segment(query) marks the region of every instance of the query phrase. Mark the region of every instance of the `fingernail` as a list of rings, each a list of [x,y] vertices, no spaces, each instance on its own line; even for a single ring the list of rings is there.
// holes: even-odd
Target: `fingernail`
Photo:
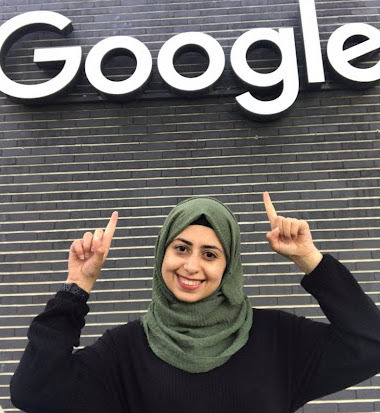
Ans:
[[[85,256],[86,259],[90,257],[90,254],[88,253],[86,253]]]
[[[84,255],[81,255],[80,258],[82,260],[84,260],[85,256],[84,258]]]

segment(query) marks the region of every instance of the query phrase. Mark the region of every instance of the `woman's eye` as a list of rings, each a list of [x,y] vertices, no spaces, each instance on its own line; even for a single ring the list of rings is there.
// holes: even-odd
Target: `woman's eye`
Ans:
[[[215,259],[216,257],[216,255],[212,252],[205,252],[205,255],[207,259]]]
[[[176,246],[175,249],[180,252],[184,252],[186,251],[186,247],[182,245],[178,246]]]

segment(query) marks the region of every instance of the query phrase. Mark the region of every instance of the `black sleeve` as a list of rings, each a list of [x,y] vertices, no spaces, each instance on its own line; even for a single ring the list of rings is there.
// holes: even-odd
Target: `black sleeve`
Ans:
[[[294,328],[294,366],[292,374],[292,406],[291,411],[295,411],[307,402],[338,391],[365,380],[380,372],[380,311],[374,303],[363,291],[351,273],[338,261],[327,253],[315,270],[302,278],[301,285],[316,298],[320,306],[331,324],[326,324],[299,317]]]
[[[11,380],[10,386],[11,400],[15,406],[29,413],[71,413],[120,412],[114,369],[116,364],[113,358],[115,353],[112,338],[108,331],[92,345],[73,353],[73,346],[79,346],[81,328],[86,324],[84,318],[89,310],[88,305],[80,298],[66,291],[60,291],[53,298],[49,300],[44,311],[33,320],[28,331],[28,337],[29,341],[19,364]]]

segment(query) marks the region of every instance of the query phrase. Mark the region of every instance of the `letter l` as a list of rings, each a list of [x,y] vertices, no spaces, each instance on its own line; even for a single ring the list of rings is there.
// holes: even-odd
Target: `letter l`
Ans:
[[[325,82],[324,70],[320,40],[315,4],[314,0],[299,0],[299,5],[303,38],[305,57],[307,73],[308,83],[311,84],[319,85]]]

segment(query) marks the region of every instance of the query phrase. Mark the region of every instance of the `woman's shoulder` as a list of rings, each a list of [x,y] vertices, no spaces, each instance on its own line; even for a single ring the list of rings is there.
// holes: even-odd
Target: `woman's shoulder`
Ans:
[[[131,342],[138,342],[144,340],[145,336],[144,329],[139,318],[138,320],[128,321],[127,323],[111,328],[108,332],[111,336],[115,344]]]
[[[262,320],[276,323],[282,320],[290,320],[299,317],[295,315],[283,310],[275,309],[264,309],[258,308],[252,307],[254,319],[258,320]]]
[[[325,339],[329,331],[330,324],[326,321],[316,321],[301,315],[297,315],[283,310],[273,309],[257,309],[253,308],[253,324],[251,333],[254,337],[254,333],[262,334],[269,337],[276,337],[280,340],[290,341],[299,340],[308,340],[311,336],[316,341]]]
[[[287,328],[304,324],[322,324],[312,320],[303,316],[294,314],[284,310],[274,309],[265,309],[253,308],[253,326],[259,327],[268,328],[273,327],[277,328],[281,326]]]
[[[143,327],[141,323],[141,319],[135,319],[137,320],[130,321],[124,324],[116,326],[109,330],[109,332],[112,336],[114,338],[136,338],[141,336],[144,332]]]

